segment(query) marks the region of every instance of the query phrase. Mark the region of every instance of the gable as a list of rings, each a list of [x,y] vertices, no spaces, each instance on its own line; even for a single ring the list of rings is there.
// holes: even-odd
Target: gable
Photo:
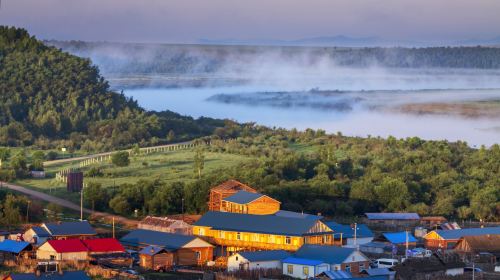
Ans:
[[[181,247],[184,248],[199,248],[210,247],[214,247],[214,246],[207,242],[199,238],[196,238],[194,239],[183,246]]]
[[[369,260],[364,254],[359,251],[356,250],[350,254],[342,263],[360,262],[369,261]]]

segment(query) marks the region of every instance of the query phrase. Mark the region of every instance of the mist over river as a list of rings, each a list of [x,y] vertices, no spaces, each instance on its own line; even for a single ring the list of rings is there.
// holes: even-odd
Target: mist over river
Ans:
[[[293,72],[277,74],[273,72],[255,74],[235,75],[230,72],[203,76],[189,75],[121,76],[107,76],[114,90],[124,90],[124,94],[138,100],[139,104],[149,110],[169,110],[194,117],[228,118],[241,122],[253,122],[271,127],[295,128],[302,130],[307,128],[322,129],[332,133],[340,132],[345,135],[358,136],[386,137],[391,135],[400,138],[416,136],[430,140],[466,141],[470,146],[491,145],[500,142],[500,71],[454,70],[412,70],[336,69],[335,73]]]

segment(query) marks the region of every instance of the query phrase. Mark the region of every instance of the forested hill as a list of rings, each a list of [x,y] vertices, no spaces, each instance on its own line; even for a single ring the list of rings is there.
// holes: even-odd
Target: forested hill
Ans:
[[[90,60],[82,58],[63,52],[56,48],[47,46],[28,34],[27,30],[0,26],[0,145],[18,146],[36,144],[41,147],[50,146],[55,140],[66,141],[63,145],[76,148],[86,144],[86,148],[99,150],[124,146],[134,143],[154,143],[184,139],[211,134],[216,127],[224,126],[224,121],[204,118],[197,120],[170,112],[157,113],[147,112],[138,106],[136,102],[121,94],[110,91],[108,84]]]
[[[315,63],[328,61],[337,65],[349,67],[361,67],[372,66],[402,68],[459,68],[482,69],[500,69],[500,48],[490,47],[439,47],[417,48],[384,48],[380,47],[360,48],[314,47],[244,46],[186,45],[150,44],[137,44],[71,41],[67,42],[57,41],[51,41],[47,43],[79,56],[92,58],[105,74],[118,74],[137,73],[143,74],[156,73],[208,73],[231,69],[236,65],[241,65],[245,70],[245,65],[250,65],[256,61],[276,61],[277,63],[294,61]]]

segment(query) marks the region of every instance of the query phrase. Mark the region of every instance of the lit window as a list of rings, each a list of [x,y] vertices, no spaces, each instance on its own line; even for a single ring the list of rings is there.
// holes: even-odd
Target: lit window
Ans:
[[[293,273],[293,265],[287,265],[287,273],[290,275],[294,274]]]
[[[237,232],[236,240],[237,238],[237,240],[241,240],[241,233],[239,232]]]
[[[303,269],[303,274],[307,276],[308,274],[309,276],[309,267],[308,266],[304,266]]]
[[[205,230],[202,228],[200,228],[199,231],[199,235],[204,236],[205,234]]]
[[[285,239],[285,243],[287,244],[291,244],[291,237],[290,236],[286,236]]]
[[[269,243],[275,243],[275,236],[273,235],[269,235]]]
[[[224,232],[223,231],[219,231],[219,238],[224,238]]]
[[[196,259],[199,260],[201,259],[201,253],[197,251],[196,254]]]
[[[257,242],[259,241],[259,234],[252,234],[252,241]]]

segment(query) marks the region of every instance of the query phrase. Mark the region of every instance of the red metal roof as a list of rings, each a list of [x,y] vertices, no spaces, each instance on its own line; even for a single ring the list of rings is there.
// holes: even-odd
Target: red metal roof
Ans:
[[[99,253],[108,252],[125,252],[124,248],[118,240],[111,238],[102,238],[98,239],[90,239],[81,241],[85,244],[85,246],[88,248],[89,252],[101,252]]]
[[[87,247],[78,239],[68,239],[66,240],[51,240],[47,241],[51,246],[57,253],[61,253],[80,252],[84,252],[88,251]]]

